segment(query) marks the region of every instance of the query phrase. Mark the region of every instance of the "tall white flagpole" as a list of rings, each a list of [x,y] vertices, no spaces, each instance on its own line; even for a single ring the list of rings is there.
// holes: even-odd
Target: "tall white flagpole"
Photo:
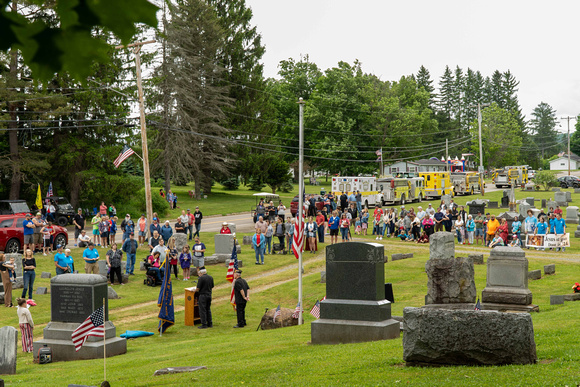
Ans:
[[[304,115],[304,103],[303,98],[299,98],[298,105],[299,103],[299,189],[298,224],[302,225],[303,220],[304,192],[303,167],[303,162],[304,152],[303,148],[304,132],[303,113]],[[298,252],[299,256],[299,274],[298,291],[299,313],[298,324],[302,325],[303,293],[302,285],[303,267],[303,248],[301,247]],[[302,246],[304,246],[304,237],[302,234]],[[304,235],[304,229],[300,230]]]

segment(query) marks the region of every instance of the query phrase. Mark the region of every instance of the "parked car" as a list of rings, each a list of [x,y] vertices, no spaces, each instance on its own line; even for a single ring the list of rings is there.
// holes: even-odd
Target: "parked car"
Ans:
[[[0,200],[0,215],[26,214],[31,212],[25,200]]]
[[[23,230],[23,222],[26,217],[22,214],[15,215],[0,215],[0,251],[4,251],[6,253],[16,253],[22,250],[24,243]],[[54,233],[53,244],[55,249],[58,244],[65,246],[68,242],[68,236],[67,229],[53,224]]]
[[[290,210],[293,217],[296,217],[296,215],[299,203],[299,198],[297,194],[292,200]],[[314,193],[314,197],[316,201],[316,208],[317,212],[319,209],[321,212],[324,207],[324,200],[323,196]],[[309,194],[306,194],[306,197],[309,197]]]
[[[560,187],[565,188],[580,188],[580,180],[578,177],[574,176],[562,176],[564,177],[559,177],[558,180]]]

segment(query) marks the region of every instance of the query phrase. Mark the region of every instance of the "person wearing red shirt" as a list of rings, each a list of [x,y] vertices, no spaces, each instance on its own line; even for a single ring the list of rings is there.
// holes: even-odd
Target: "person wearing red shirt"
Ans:
[[[223,222],[222,227],[220,230],[220,234],[231,234],[231,231],[229,227],[227,222]]]
[[[187,215],[189,218],[188,226],[189,238],[190,242],[192,240],[193,232],[193,228],[195,220],[194,214],[192,214],[190,209],[187,209]]]
[[[377,226],[379,222],[382,218],[384,214],[382,209],[380,205],[377,205],[375,208],[373,216],[374,222],[373,232],[372,235],[378,234],[378,231]]]
[[[107,215],[107,207],[103,201],[100,206],[100,212],[101,216],[103,216]]]
[[[317,211],[316,222],[317,226],[317,230],[319,243],[324,243],[324,237],[325,227],[324,225],[326,220],[324,215],[323,215],[321,211]]]
[[[554,214],[557,214],[555,215],[560,214],[562,217],[563,211],[562,209],[561,209],[559,205],[557,205],[555,211],[554,209]]]

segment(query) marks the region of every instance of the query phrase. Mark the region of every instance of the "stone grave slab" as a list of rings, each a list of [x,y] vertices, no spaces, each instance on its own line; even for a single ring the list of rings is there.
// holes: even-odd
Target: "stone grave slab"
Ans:
[[[326,271],[321,271],[321,278],[320,282],[322,283],[326,283]]]
[[[154,376],[179,373],[192,372],[208,368],[204,366],[193,366],[191,367],[170,367],[161,369],[154,372]]]
[[[566,224],[578,224],[578,212],[579,208],[576,206],[568,206],[566,210],[566,216],[565,220]]]
[[[18,339],[18,330],[11,326],[5,326],[0,328],[0,375],[9,374],[16,374],[17,355]]]
[[[215,247],[215,251],[214,255],[226,260],[230,259],[233,250],[235,238],[232,234],[215,234],[214,237]]]
[[[106,348],[107,357],[126,353],[127,349],[126,340],[116,336],[116,329],[113,323],[109,321],[108,310],[108,288],[106,278],[100,275],[88,274],[58,275],[51,279],[51,320],[44,329],[43,339],[35,341],[33,345],[35,354],[45,344],[52,348],[53,361],[65,361],[103,358],[103,337],[89,337],[81,349],[76,353],[71,337],[72,332],[96,309],[104,305]]]
[[[551,189],[553,190],[551,191],[556,192],[560,192],[560,188],[559,187],[555,187]]]
[[[428,279],[428,292],[426,300],[426,305],[431,304],[450,304],[475,303],[477,294],[474,279],[474,273],[473,262],[467,258],[452,258],[430,258],[425,265],[425,269]]]
[[[413,253],[402,253],[398,254],[393,254],[391,257],[391,261],[395,261],[404,259],[413,258]]]
[[[535,189],[535,185],[532,183],[527,183],[525,186],[525,190],[528,191],[534,191]]]
[[[578,238],[579,236],[580,238],[580,225],[578,226],[577,227],[577,228],[574,233],[574,237]]]
[[[574,193],[580,193],[580,188],[575,188],[574,191]]]
[[[46,287],[37,287],[36,292],[36,294],[42,295],[44,294],[48,294],[48,288]]]
[[[567,203],[572,202],[572,195],[571,197],[572,193],[569,191],[565,191],[566,197],[566,201],[569,202]]]
[[[42,272],[41,274],[41,278],[48,279],[50,279],[52,276],[50,272]]]
[[[488,202],[488,200],[477,199],[467,202],[466,204],[469,208],[469,214],[476,216],[478,212],[480,212],[485,215],[485,208]]]
[[[496,209],[500,208],[498,206],[498,202],[496,201],[490,201],[488,204],[488,208],[492,209]]]
[[[564,295],[550,295],[550,305],[555,305],[564,304],[565,298],[564,300]]]
[[[537,310],[537,306],[532,305],[532,294],[528,287],[528,261],[525,257],[524,251],[518,247],[496,247],[490,251],[490,255],[487,261],[487,274],[486,287],[482,293],[482,297],[483,309],[507,310],[511,310],[510,307],[515,310]]]
[[[564,295],[564,300],[567,301],[576,301],[580,300],[580,293],[571,293],[573,294],[568,294]]]
[[[404,324],[403,349],[404,347],[403,360],[410,366],[473,365],[534,364],[537,360],[532,318],[528,313],[501,313],[494,311],[454,310],[416,308],[406,307],[403,314]]]
[[[372,341],[396,338],[400,336],[400,324],[391,318],[391,304],[385,297],[384,246],[380,244],[372,243],[351,242],[346,244],[334,244],[326,247],[326,299],[321,302],[320,319],[311,323],[311,343],[316,344],[333,344]],[[344,285],[344,278],[351,278],[351,285],[347,289]]]
[[[450,232],[436,232],[430,236],[429,244],[430,250],[430,259],[449,258],[454,257],[455,253],[455,247],[454,234]]]
[[[468,259],[470,259],[473,263],[474,264],[480,265],[484,264],[484,259],[483,254],[470,254],[469,256],[468,254]]]
[[[555,274],[556,268],[555,264],[544,265],[544,274],[547,275],[551,275]]]
[[[534,270],[528,272],[528,278],[531,280],[537,280],[541,279],[541,270]]]
[[[252,236],[243,236],[243,245],[250,245],[251,247],[252,243]]]
[[[554,199],[558,205],[563,206],[565,206],[567,203],[566,196],[566,192],[555,192],[554,197]]]
[[[545,199],[541,199],[541,206],[544,210],[545,209],[547,204],[547,200]]]
[[[178,252],[182,251],[184,247],[188,245],[188,235],[183,233],[174,233],[173,235],[175,242],[175,247]]]

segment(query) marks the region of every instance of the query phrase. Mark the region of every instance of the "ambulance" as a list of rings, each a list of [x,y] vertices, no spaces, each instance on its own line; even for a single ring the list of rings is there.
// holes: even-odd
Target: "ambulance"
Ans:
[[[453,185],[452,185],[449,172],[419,172],[419,176],[424,179],[425,199],[439,198],[443,195],[453,195]]]
[[[332,178],[332,182],[331,191],[336,195],[340,195],[343,191],[348,195],[354,192],[356,194],[357,189],[361,194],[361,199],[363,207],[369,208],[369,206],[374,206],[377,201],[377,196],[379,193],[377,189],[376,178],[374,177],[348,177],[336,176]]]

